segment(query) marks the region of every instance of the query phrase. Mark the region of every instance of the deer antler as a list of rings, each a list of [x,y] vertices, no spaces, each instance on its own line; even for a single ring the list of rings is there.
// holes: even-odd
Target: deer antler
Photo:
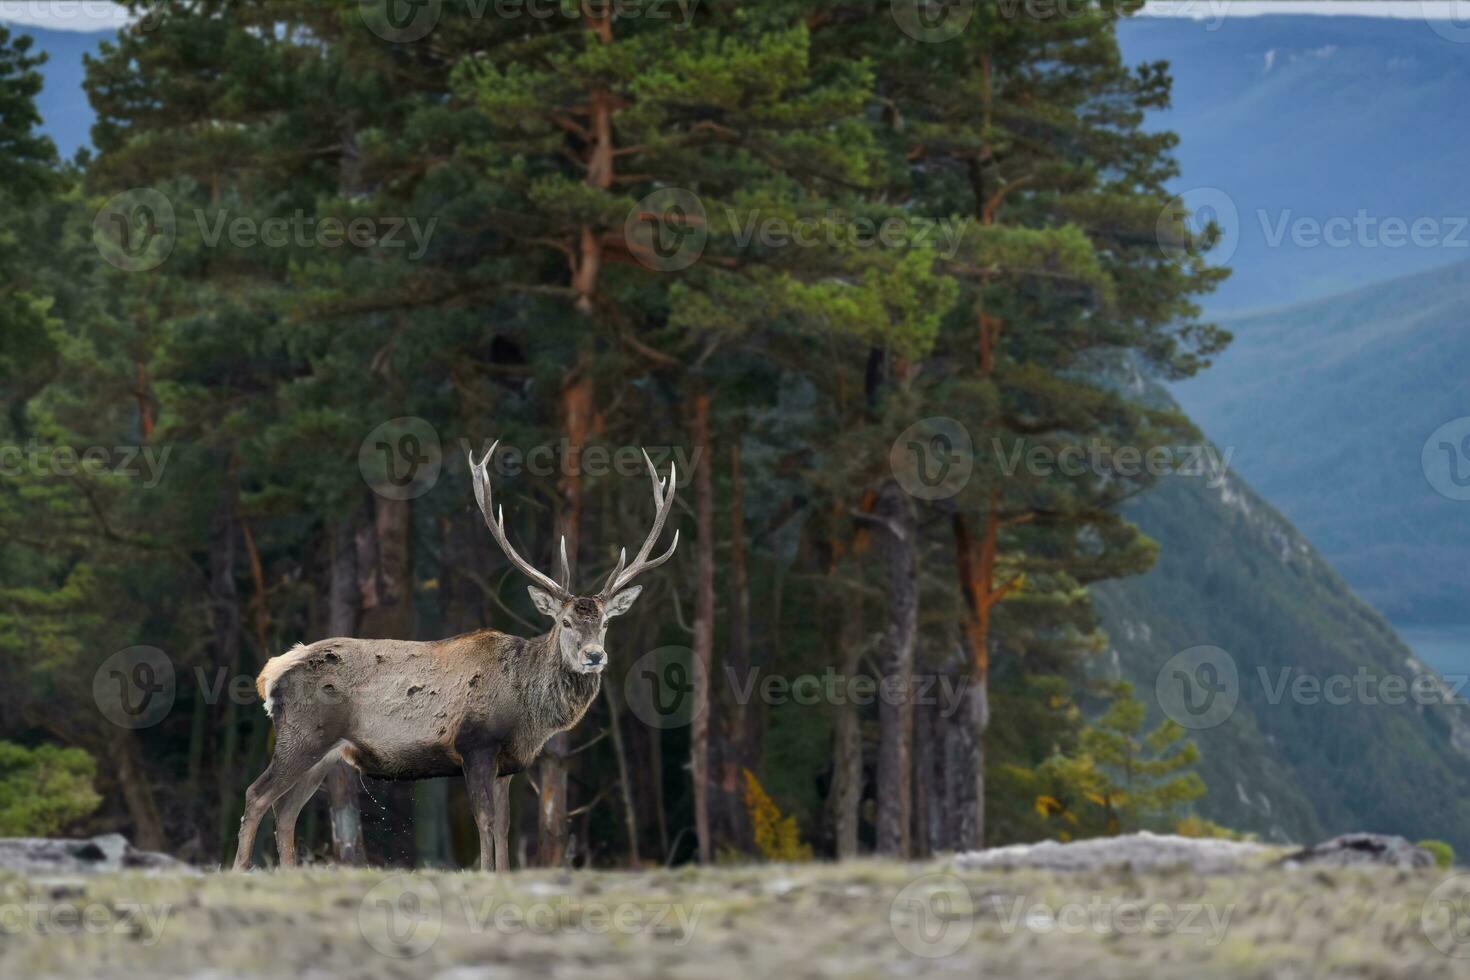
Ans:
[[[534,567],[517,553],[508,540],[504,528],[503,507],[498,508],[494,519],[491,512],[492,495],[487,466],[498,444],[498,439],[477,465],[474,460],[472,450],[467,453],[474,485],[475,496],[488,528],[508,559],[538,586],[561,602],[571,598],[569,567],[567,561],[564,537],[561,546],[561,556],[564,584],[560,584]]]
[[[661,481],[654,466],[645,449],[643,453],[651,476],[656,513],[652,528],[630,567],[626,565],[626,549],[621,549],[618,563],[606,581],[600,596],[604,600],[609,599],[628,584],[633,578],[645,571],[657,567],[665,562],[673,555],[678,543],[678,532],[677,528],[669,549],[656,559],[647,560],[651,549],[658,539],[674,502],[676,479],[676,466],[672,463],[669,477]]]

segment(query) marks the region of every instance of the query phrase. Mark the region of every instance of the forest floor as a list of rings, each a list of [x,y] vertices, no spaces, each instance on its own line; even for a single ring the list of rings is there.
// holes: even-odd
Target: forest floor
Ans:
[[[997,978],[1286,977],[1470,977],[1470,876],[1437,870],[1262,868],[1208,876],[1182,870],[1140,873],[1119,869],[1072,872],[959,868],[954,861],[908,864],[864,860],[843,864],[773,865],[635,872],[395,873],[389,870],[326,869],[246,874],[125,872],[70,877],[0,874],[0,976],[20,978],[244,978],[285,976],[462,980],[529,977],[850,978],[926,975]]]

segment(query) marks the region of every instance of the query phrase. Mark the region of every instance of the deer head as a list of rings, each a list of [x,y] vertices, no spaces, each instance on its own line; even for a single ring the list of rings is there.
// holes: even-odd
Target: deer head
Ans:
[[[471,451],[468,455],[476,498],[487,525],[506,557],[535,584],[527,587],[535,608],[554,621],[549,638],[569,671],[580,673],[599,673],[607,663],[605,636],[608,621],[628,611],[643,587],[629,584],[634,577],[669,560],[678,544],[677,528],[671,546],[660,556],[650,560],[648,556],[659,537],[674,503],[676,474],[673,463],[668,479],[660,479],[650,457],[644,452],[652,483],[655,512],[654,524],[630,566],[625,549],[621,550],[619,560],[596,596],[577,596],[571,592],[571,576],[564,535],[560,543],[561,581],[557,581],[534,567],[514,550],[505,533],[503,508],[497,506],[492,517],[492,493],[487,466],[498,445],[498,439],[477,465]]]

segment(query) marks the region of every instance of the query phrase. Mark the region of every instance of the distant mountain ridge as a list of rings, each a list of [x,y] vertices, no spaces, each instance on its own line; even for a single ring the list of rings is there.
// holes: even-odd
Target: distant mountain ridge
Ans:
[[[1280,310],[1224,321],[1236,340],[1211,369],[1175,388],[1179,403],[1218,445],[1234,447],[1233,467],[1301,529],[1362,597],[1397,624],[1470,624],[1465,571],[1470,568],[1470,501],[1450,499],[1430,485],[1436,467],[1456,464],[1425,443],[1445,421],[1470,415],[1470,262],[1362,288],[1341,296]]]

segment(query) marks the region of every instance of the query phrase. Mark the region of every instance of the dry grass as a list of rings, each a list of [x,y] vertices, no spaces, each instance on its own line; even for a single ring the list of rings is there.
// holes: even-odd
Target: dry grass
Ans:
[[[1450,906],[1429,902],[1443,916],[1426,931],[1421,914],[1445,872],[1272,870],[1204,877],[1191,873],[956,871],[946,862],[917,865],[865,861],[839,865],[764,866],[637,872],[520,872],[498,878],[473,872],[412,874],[338,869],[152,877],[134,873],[63,879],[0,877],[0,977],[126,978],[323,976],[456,980],[543,975],[562,977],[883,977],[933,974],[984,978],[1301,977],[1470,977],[1470,959],[1451,958],[1431,943],[1430,933],[1448,948]],[[1439,893],[1470,894],[1470,884],[1456,879]]]

